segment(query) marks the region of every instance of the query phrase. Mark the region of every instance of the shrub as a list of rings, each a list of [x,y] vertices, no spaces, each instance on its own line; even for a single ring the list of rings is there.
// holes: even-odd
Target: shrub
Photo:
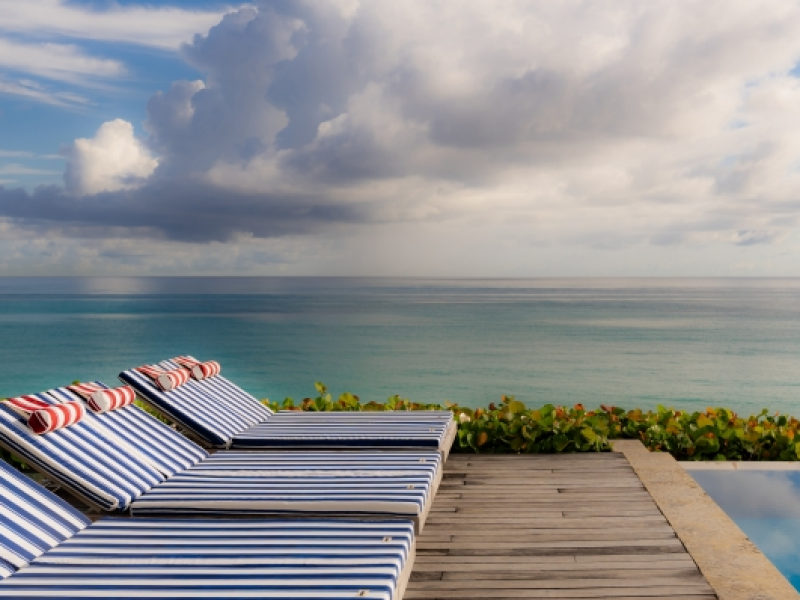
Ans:
[[[503,396],[501,406],[497,407],[492,404],[487,408],[470,409],[454,407],[459,421],[458,446],[461,450],[477,452],[515,452],[519,453],[597,451],[610,450],[609,439],[610,432],[608,415],[585,411],[583,406],[579,404],[572,408],[557,407],[549,404],[537,409],[531,410],[511,396]]]
[[[704,412],[689,413],[659,406],[657,411],[645,413],[638,409],[626,412],[621,409],[612,409],[620,418],[621,426],[620,437],[639,438],[651,451],[667,451],[680,460],[770,460],[793,461],[800,459],[800,438],[798,434],[800,423],[797,419],[777,414],[771,416],[765,408],[759,414],[743,418],[731,410],[723,408],[709,408]]]
[[[349,392],[345,392],[340,395],[337,401],[333,401],[327,387],[322,382],[316,382],[315,387],[319,395],[314,398],[304,398],[298,406],[292,398],[287,398],[280,402],[272,402],[266,398],[261,402],[273,410],[290,410],[324,412],[384,411],[409,410],[445,410],[448,408],[439,404],[430,404],[416,403],[396,395],[387,399],[385,403],[380,403],[373,401],[362,404],[359,397]]]

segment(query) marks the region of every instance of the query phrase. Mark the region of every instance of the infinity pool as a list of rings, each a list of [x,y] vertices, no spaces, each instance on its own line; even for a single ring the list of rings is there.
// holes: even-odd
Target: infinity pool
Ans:
[[[796,589],[800,590],[800,470],[686,470],[787,578]]]

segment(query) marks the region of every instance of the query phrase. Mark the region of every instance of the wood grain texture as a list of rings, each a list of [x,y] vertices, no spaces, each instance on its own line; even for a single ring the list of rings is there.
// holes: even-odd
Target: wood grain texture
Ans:
[[[444,477],[423,532],[418,538],[415,567],[404,597],[408,600],[428,600],[462,598],[490,598],[494,600],[527,598],[657,600],[717,600],[714,592],[624,456],[619,453],[571,455],[495,456],[452,455],[446,465]]]

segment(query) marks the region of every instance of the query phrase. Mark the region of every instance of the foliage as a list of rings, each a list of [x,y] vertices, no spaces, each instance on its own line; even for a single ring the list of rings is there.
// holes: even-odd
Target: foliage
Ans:
[[[28,465],[21,459],[12,453],[8,451],[3,448],[0,448],[0,460],[12,465],[21,471],[28,471],[29,469]]]
[[[472,410],[465,408],[457,409],[459,422],[458,445],[461,450],[480,452],[516,452],[520,453],[594,451],[610,450],[609,441],[609,415],[586,411],[580,403],[573,408],[558,407],[548,404],[538,409],[531,410],[512,396],[503,396],[500,407],[490,404],[487,409],[480,408]]]
[[[137,398],[133,403],[150,415],[162,422],[172,426],[174,425],[172,421],[165,417],[163,415],[152,408],[151,405]]]
[[[726,408],[709,408],[704,412],[689,413],[659,406],[657,411],[644,413],[639,409],[626,412],[621,409],[611,409],[620,419],[622,437],[639,438],[651,451],[666,451],[680,460],[772,460],[791,461],[800,460],[800,438],[798,434],[800,422],[795,418],[777,414],[771,416],[765,408],[759,414],[744,418]]]
[[[373,401],[362,404],[359,397],[349,392],[345,392],[340,395],[337,401],[333,401],[327,387],[322,382],[316,382],[315,386],[318,396],[314,398],[304,398],[298,406],[292,398],[287,398],[280,402],[272,402],[266,399],[261,402],[273,410],[289,410],[323,412],[387,411],[408,410],[446,410],[447,407],[437,404],[416,403],[396,395],[387,399],[385,403],[380,403]]]

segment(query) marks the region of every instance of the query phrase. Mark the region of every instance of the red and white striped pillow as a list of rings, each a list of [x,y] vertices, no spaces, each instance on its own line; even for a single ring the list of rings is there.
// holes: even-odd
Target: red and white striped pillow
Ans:
[[[144,374],[151,378],[163,391],[171,391],[185,384],[191,376],[188,370],[181,368],[168,371],[157,366],[150,365],[146,365],[135,368],[135,370]]]
[[[53,405],[32,396],[20,396],[22,397],[11,398],[5,401],[5,405],[27,419],[29,428],[37,435],[45,434],[78,422],[86,415],[85,407],[80,402],[72,401]]]
[[[201,380],[219,375],[221,372],[221,366],[218,362],[214,361],[201,362],[189,356],[181,356],[173,359],[172,360],[191,370],[192,376],[197,380]]]
[[[76,393],[86,400],[87,404],[92,411],[96,413],[101,413],[122,408],[131,404],[135,400],[136,394],[132,387],[128,386],[124,386],[112,389],[108,389],[93,383],[83,383],[67,387]]]

